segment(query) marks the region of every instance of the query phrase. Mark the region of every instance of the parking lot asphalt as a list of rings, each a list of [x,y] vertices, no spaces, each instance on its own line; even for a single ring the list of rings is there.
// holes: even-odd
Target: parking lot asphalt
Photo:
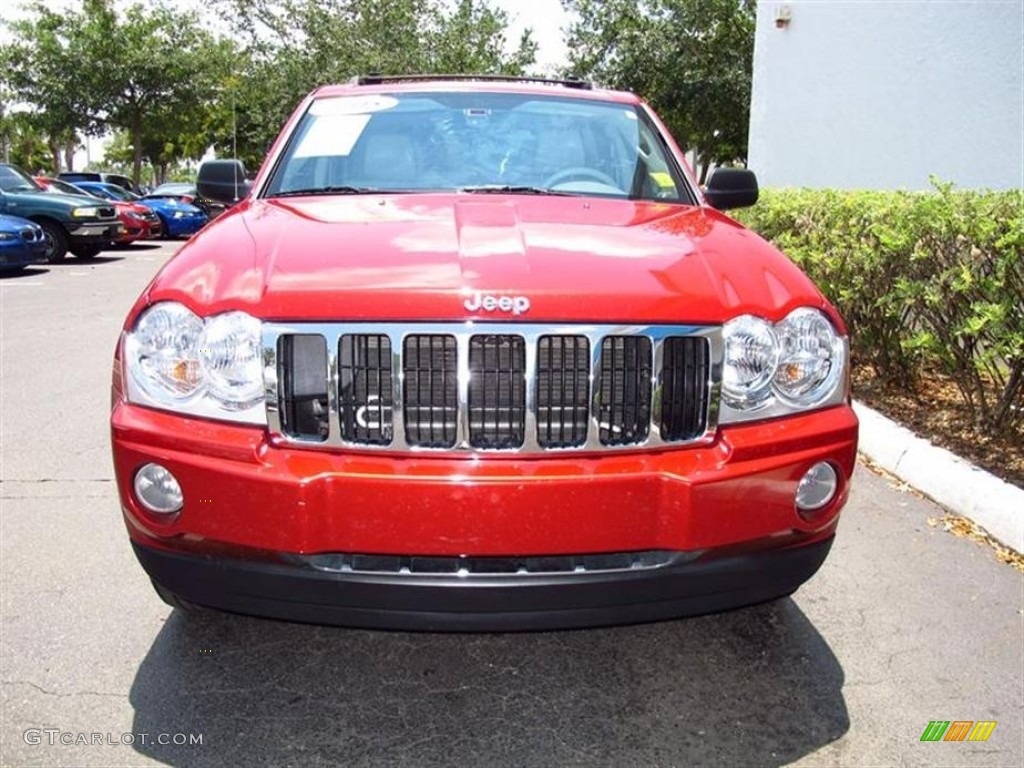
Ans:
[[[306,626],[221,615],[181,616],[158,600],[130,551],[113,486],[107,427],[111,352],[125,314],[150,277],[180,244],[162,243],[106,253],[92,263],[73,260],[0,279],[0,764],[4,766],[255,765],[486,765],[490,766],[889,765],[1021,766],[1024,762],[1024,577],[980,545],[928,525],[942,510],[861,467],[832,552],[821,572],[791,598],[740,611],[694,619],[611,629],[526,634],[464,635],[384,633]],[[987,743],[919,741],[932,720],[997,721]]]

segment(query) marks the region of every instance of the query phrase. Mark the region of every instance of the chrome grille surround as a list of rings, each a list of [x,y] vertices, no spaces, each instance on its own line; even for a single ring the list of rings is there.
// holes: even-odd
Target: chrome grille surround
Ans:
[[[268,430],[273,443],[283,446],[331,450],[343,449],[355,452],[435,455],[454,454],[485,454],[491,456],[554,455],[642,451],[711,443],[717,430],[724,351],[720,325],[608,325],[561,323],[481,323],[472,321],[445,323],[423,322],[385,323],[363,322],[288,323],[264,321],[262,333],[265,400]],[[469,428],[470,338],[478,336],[519,336],[525,341],[525,432],[522,445],[515,448],[478,448],[471,445]],[[406,336],[451,335],[456,341],[457,389],[456,437],[454,445],[438,448],[409,444],[405,422],[403,355]],[[589,341],[589,420],[586,438],[580,445],[544,447],[538,442],[537,413],[537,352],[539,339],[544,336],[585,336]],[[342,335],[380,335],[388,337],[392,354],[391,441],[385,445],[343,440],[339,402],[339,343]],[[643,441],[616,445],[602,444],[599,394],[602,342],[607,336],[643,336],[651,339],[651,370],[650,426]],[[285,434],[280,406],[283,398],[278,339],[293,335],[321,335],[326,340],[327,350],[325,371],[327,434],[323,440]],[[707,404],[703,432],[692,439],[666,440],[662,438],[661,415],[662,374],[665,340],[679,336],[704,338],[708,345],[707,379],[704,392]]]

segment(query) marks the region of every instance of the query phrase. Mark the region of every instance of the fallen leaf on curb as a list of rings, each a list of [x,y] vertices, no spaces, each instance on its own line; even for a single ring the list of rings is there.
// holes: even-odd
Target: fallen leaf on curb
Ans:
[[[1006,547],[994,539],[982,528],[967,518],[950,513],[946,513],[940,518],[927,518],[927,524],[932,527],[940,527],[945,531],[962,538],[968,538],[979,544],[986,544],[994,548],[997,561],[1008,564],[1024,574],[1024,556]]]
[[[891,487],[898,492],[912,495],[920,499],[927,500],[931,499],[903,480],[885,469],[864,453],[858,453],[858,461],[867,469],[886,480]]]

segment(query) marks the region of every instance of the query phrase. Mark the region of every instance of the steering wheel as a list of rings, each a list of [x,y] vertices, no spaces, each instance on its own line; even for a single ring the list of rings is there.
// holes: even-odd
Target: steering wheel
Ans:
[[[555,173],[545,180],[543,186],[547,188],[553,188],[558,184],[572,178],[589,178],[621,191],[618,185],[614,179],[608,175],[596,169],[585,167],[571,167]]]

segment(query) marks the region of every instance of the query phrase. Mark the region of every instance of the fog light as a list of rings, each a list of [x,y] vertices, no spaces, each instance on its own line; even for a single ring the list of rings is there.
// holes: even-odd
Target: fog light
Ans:
[[[140,503],[147,509],[153,512],[165,515],[176,512],[183,507],[183,493],[177,480],[169,470],[159,464],[149,463],[140,468],[135,475],[134,484],[134,492]]]
[[[799,511],[815,511],[825,506],[834,498],[838,485],[838,479],[836,471],[830,463],[820,462],[810,468],[800,481],[796,493],[795,501]]]

